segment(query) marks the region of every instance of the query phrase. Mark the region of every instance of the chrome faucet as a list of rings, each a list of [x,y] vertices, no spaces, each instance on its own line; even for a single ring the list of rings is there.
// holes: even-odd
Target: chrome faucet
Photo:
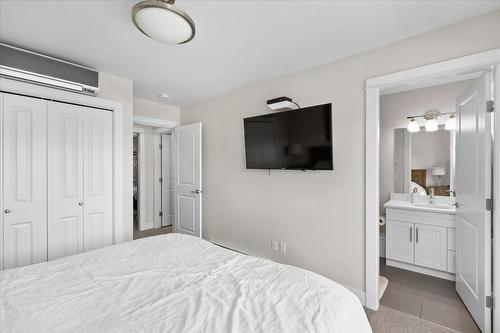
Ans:
[[[432,188],[430,189],[429,198],[429,202],[430,204],[434,204],[435,203],[434,192],[434,188]]]

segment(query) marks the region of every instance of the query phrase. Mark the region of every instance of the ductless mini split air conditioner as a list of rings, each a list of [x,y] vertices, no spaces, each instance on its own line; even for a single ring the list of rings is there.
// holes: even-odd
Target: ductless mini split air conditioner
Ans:
[[[0,43],[0,76],[11,79],[23,81],[56,88],[85,94],[94,95],[98,94],[98,72],[92,69],[76,64],[55,58],[2,43]]]

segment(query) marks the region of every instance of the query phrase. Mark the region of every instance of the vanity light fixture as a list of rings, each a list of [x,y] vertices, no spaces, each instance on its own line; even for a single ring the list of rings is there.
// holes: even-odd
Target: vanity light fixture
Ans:
[[[407,127],[408,132],[415,133],[413,132],[418,132],[420,131],[420,127],[419,125],[414,118],[412,118],[409,123]]]
[[[455,112],[441,113],[435,110],[431,110],[422,115],[409,116],[407,117],[410,121],[406,129],[410,132],[417,132],[421,130],[415,118],[423,118],[426,120],[425,127],[426,132],[433,132],[438,130],[439,126],[437,121],[438,117],[446,115],[450,115],[448,120],[446,120],[445,125],[445,130],[453,130],[456,128],[455,121]]]
[[[434,119],[431,119],[427,120],[425,126],[425,130],[428,132],[433,132],[438,130],[438,125],[437,120],[433,118]]]
[[[147,36],[158,41],[169,44],[181,44],[186,43],[193,39],[195,35],[195,25],[192,19],[184,12],[173,5],[176,0],[146,0],[138,3],[132,8],[132,18],[133,22],[138,29]]]
[[[451,113],[449,119],[446,120],[445,125],[445,130],[455,130],[456,128],[456,122],[455,115],[453,113]]]

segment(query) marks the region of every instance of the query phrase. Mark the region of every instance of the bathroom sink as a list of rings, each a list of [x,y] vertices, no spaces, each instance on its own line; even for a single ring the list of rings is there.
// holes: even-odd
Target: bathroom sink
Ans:
[[[424,203],[417,203],[413,205],[416,207],[423,208],[439,209],[444,210],[453,210],[453,206],[444,204],[440,204]]]

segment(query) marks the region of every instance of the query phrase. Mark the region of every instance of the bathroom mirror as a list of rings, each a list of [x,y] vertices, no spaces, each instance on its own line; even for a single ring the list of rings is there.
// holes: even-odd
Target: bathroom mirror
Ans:
[[[454,184],[455,165],[454,161],[455,141],[454,131],[445,130],[443,126],[439,126],[436,131],[427,131],[422,127],[420,131],[411,133],[405,128],[398,128],[394,129],[394,186],[395,192],[402,193],[410,193],[415,190],[419,195],[426,195],[433,191],[435,196],[449,196]]]

